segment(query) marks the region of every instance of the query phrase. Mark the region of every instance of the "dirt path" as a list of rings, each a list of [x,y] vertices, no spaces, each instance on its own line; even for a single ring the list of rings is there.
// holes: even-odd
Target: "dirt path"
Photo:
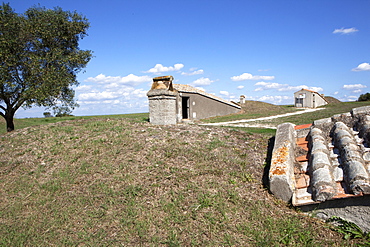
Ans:
[[[290,116],[295,115],[303,114],[305,113],[312,112],[324,109],[325,108],[315,108],[313,109],[307,109],[300,111],[288,113],[272,116],[253,119],[238,120],[225,122],[212,123],[208,123],[202,124],[200,125],[217,126],[224,126],[245,127],[250,127],[267,128],[276,129],[276,126],[272,126],[267,124],[254,124],[250,122],[261,121],[270,120],[272,119]]]

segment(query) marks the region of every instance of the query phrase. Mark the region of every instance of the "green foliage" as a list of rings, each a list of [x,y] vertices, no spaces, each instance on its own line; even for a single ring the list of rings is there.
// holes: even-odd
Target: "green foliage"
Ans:
[[[91,58],[92,52],[88,50],[81,50],[78,45],[79,40],[85,37],[89,24],[86,18],[74,12],[64,11],[60,8],[50,9],[39,7],[32,7],[23,14],[16,14],[9,4],[1,4],[0,9],[0,115],[6,119],[8,132],[14,129],[13,116],[20,107],[28,108],[34,106],[43,106],[50,108],[59,105],[65,108],[73,109],[77,106],[74,100],[74,90],[70,87],[78,85],[76,76],[87,64]]]
[[[55,117],[61,117],[74,116],[70,113],[72,113],[72,111],[69,107],[65,106],[60,106],[62,107],[54,107],[53,109]]]
[[[358,99],[358,101],[370,101],[370,93],[365,93],[367,94],[361,94]]]
[[[44,112],[43,114],[45,118],[52,117],[51,113],[49,112]]]
[[[366,240],[369,245],[370,243],[370,233],[366,233],[354,223],[348,221],[336,216],[332,216],[328,221],[329,222],[335,222],[338,226],[334,229],[339,233],[343,234],[344,239],[348,240],[349,239],[361,239]]]

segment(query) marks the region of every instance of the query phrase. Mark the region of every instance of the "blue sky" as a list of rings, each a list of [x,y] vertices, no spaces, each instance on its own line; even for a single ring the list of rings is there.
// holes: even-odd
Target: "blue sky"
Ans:
[[[80,43],[80,48],[94,51],[94,57],[83,72],[78,75],[79,87],[76,88],[76,98],[80,106],[72,113],[76,115],[94,115],[148,112],[147,92],[150,88],[152,77],[166,75],[173,75],[176,83],[193,85],[228,100],[238,101],[240,95],[245,95],[248,100],[256,100],[276,104],[294,104],[293,93],[303,88],[308,88],[344,101],[352,101],[357,99],[359,95],[370,91],[370,1],[366,0],[228,0],[170,0],[110,0],[102,1],[80,0],[10,0],[10,5],[18,13],[22,13],[28,8],[37,4],[50,8],[58,6],[65,10],[77,11],[89,19],[91,26],[86,37]],[[43,109],[34,108],[17,112],[16,117],[42,117]]]

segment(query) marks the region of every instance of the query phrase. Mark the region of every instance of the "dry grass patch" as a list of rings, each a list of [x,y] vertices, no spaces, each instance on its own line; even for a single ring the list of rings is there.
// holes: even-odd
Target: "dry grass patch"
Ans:
[[[341,242],[341,236],[323,224],[289,208],[285,204],[271,196],[262,186],[262,182],[269,135],[251,134],[237,130],[189,125],[165,126],[156,126],[126,119],[83,119],[21,129],[1,136],[0,153],[1,157],[0,166],[0,246],[60,246],[64,245],[83,246],[283,246],[321,246],[349,244]]]

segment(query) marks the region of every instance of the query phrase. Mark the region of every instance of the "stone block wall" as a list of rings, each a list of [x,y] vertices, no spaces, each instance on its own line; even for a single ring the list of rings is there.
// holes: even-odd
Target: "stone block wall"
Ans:
[[[157,125],[169,125],[177,123],[177,109],[176,102],[177,92],[169,91],[165,89],[155,89],[157,90],[152,90],[148,92],[147,96],[149,101],[149,109],[150,115],[149,113],[150,122]]]

